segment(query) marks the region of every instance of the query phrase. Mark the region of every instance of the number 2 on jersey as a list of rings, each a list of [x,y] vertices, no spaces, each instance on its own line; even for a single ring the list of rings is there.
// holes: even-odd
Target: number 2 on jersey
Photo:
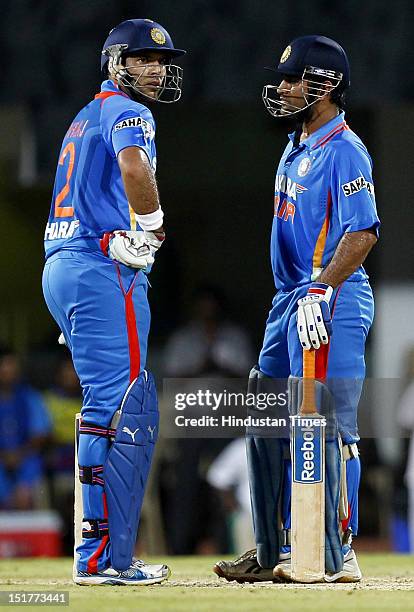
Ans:
[[[55,199],[55,218],[73,217],[74,213],[74,207],[70,206],[60,206],[68,195],[70,190],[69,184],[73,171],[75,160],[75,146],[73,142],[68,142],[61,154],[58,164],[62,167],[68,154],[69,158],[66,176],[66,181],[64,186],[57,195]]]

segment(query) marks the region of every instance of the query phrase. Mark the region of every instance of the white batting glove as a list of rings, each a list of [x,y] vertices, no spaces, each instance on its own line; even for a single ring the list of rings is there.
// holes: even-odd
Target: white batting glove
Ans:
[[[148,266],[154,264],[153,248],[149,243],[145,234],[152,232],[135,231],[131,230],[116,230],[113,233],[109,243],[108,253],[110,258],[130,267],[140,269],[144,269]]]
[[[320,348],[321,344],[328,344],[332,331],[332,323],[329,302],[333,292],[333,288],[329,285],[316,282],[311,284],[305,297],[298,300],[297,327],[299,337],[302,347],[307,350]]]
[[[151,231],[145,231],[144,229],[144,233],[146,241],[149,245],[152,256],[155,257],[155,255],[158,250],[162,245],[165,239],[165,233],[160,231],[155,232]]]

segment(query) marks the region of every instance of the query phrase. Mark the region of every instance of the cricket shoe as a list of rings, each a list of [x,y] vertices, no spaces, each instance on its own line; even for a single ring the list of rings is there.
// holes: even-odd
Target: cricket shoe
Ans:
[[[330,583],[349,583],[358,582],[362,579],[362,574],[358,565],[354,550],[350,548],[344,557],[344,565],[342,570],[334,574],[325,574],[323,581]],[[291,574],[291,553],[280,554],[280,561],[273,571],[274,576],[281,578],[288,581],[292,581]]]
[[[344,565],[342,570],[334,574],[325,573],[325,582],[332,583],[350,583],[359,582],[362,578],[362,573],[359,567],[356,556],[355,551],[350,547],[348,551],[344,557]]]
[[[235,581],[239,583],[249,583],[270,581],[275,582],[281,582],[280,578],[274,576],[271,568],[263,568],[259,565],[257,560],[256,549],[248,551],[233,561],[219,561],[214,565],[213,570],[219,577],[224,578],[228,581]]]
[[[273,570],[273,574],[275,578],[283,579],[284,580],[291,581],[291,552],[281,553],[280,554],[278,563]]]
[[[120,572],[110,567],[95,574],[79,571],[74,578],[74,582],[79,585],[147,585],[156,584],[168,579],[171,573],[170,569],[165,565],[147,565],[142,560],[134,559],[130,567],[126,570]]]

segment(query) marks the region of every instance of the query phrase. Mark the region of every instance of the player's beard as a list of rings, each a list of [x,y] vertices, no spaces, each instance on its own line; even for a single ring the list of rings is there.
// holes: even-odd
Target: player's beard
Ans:
[[[280,118],[282,123],[288,127],[289,131],[294,131],[294,148],[299,146],[304,124],[307,124],[312,121],[314,113],[314,106],[307,106],[299,112],[292,115],[283,117],[282,115]]]
[[[157,102],[157,97],[152,98],[151,96],[142,94],[130,85],[123,84],[119,86],[128,96],[135,101],[140,103],[146,105]]]
[[[298,123],[300,124],[309,122],[312,118],[313,114],[313,110],[312,106],[308,106],[297,112],[293,114],[287,115],[280,115],[277,117],[281,123],[289,127],[295,127]]]

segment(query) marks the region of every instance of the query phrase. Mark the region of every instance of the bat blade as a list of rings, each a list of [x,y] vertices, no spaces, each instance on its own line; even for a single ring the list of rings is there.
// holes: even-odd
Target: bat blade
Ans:
[[[325,428],[321,423],[321,418],[319,414],[305,415],[299,415],[292,420],[292,484],[291,517],[292,577],[294,581],[309,583],[323,580],[325,569],[325,485],[324,481],[325,461]]]
[[[315,392],[315,351],[304,351],[303,362],[303,399],[299,414],[291,419],[292,492],[291,505],[291,576],[293,581],[308,583],[323,581],[325,569],[325,421],[317,412]]]

